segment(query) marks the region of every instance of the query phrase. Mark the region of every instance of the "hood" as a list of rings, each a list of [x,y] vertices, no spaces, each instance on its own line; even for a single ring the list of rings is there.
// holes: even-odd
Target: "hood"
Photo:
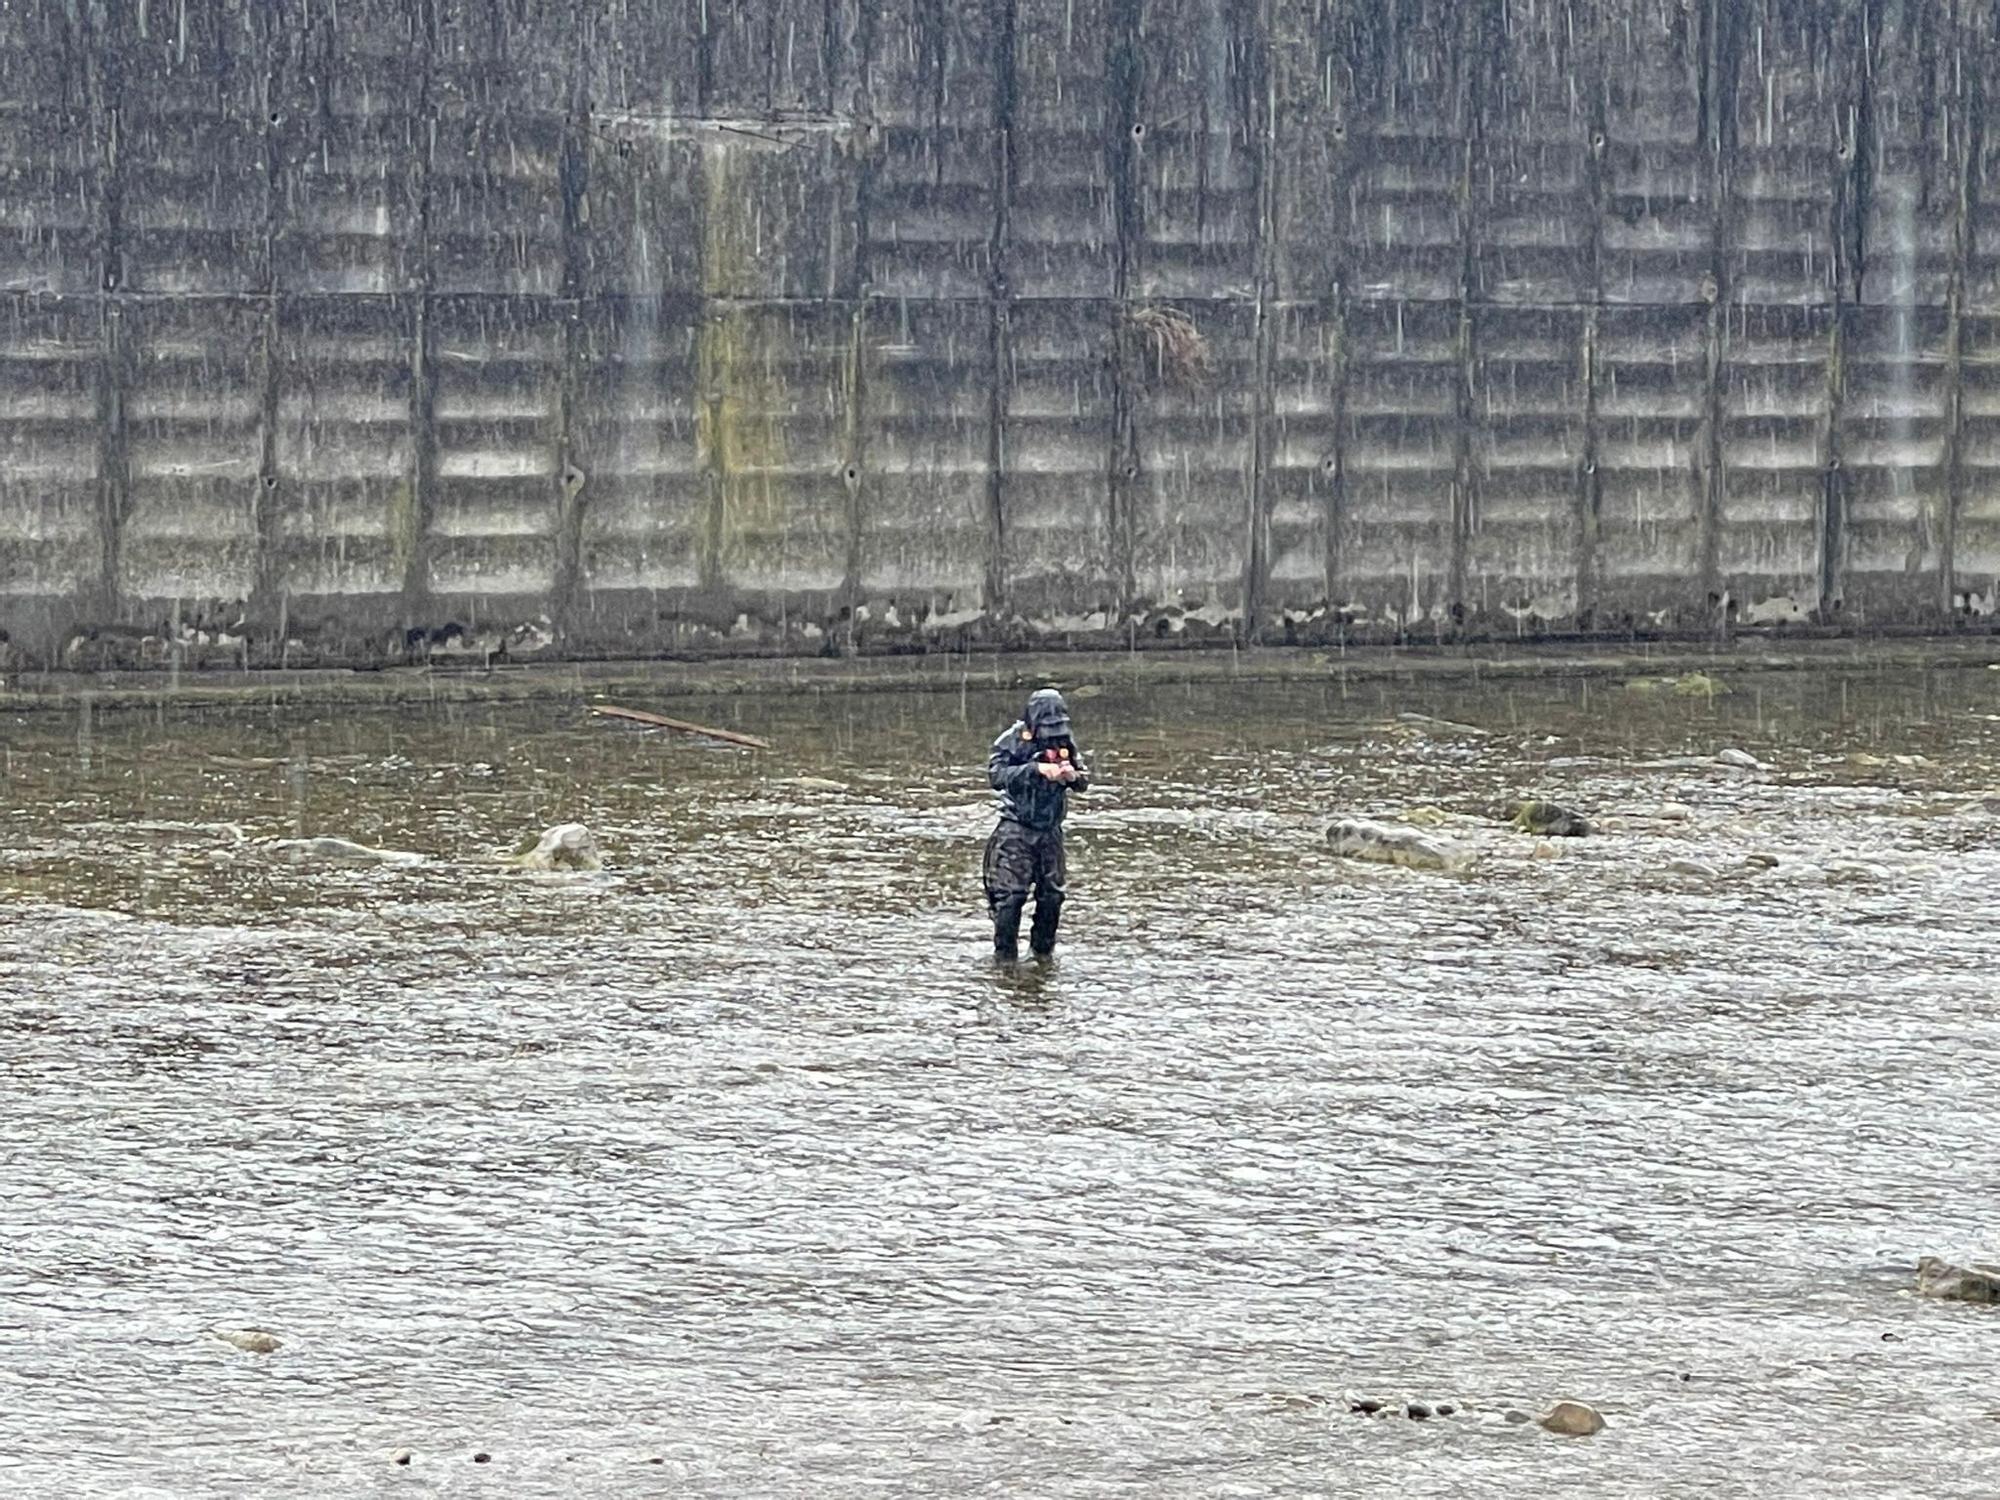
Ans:
[[[1036,691],[1029,699],[1024,717],[1024,724],[1038,741],[1067,740],[1071,738],[1071,726],[1065,702],[1061,694],[1052,688]]]

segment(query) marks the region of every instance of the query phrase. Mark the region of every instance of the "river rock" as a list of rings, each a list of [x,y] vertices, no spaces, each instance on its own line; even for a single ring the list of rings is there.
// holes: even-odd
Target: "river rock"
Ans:
[[[282,1347],[282,1341],[267,1331],[251,1328],[231,1329],[218,1328],[210,1330],[216,1337],[242,1351],[261,1355],[274,1353]]]
[[[1462,870],[1470,864],[1470,856],[1460,849],[1410,830],[1357,819],[1342,819],[1333,824],[1327,832],[1328,846],[1336,855],[1411,868],[1450,872]]]
[[[1346,1407],[1351,1413],[1374,1417],[1392,1417],[1400,1415],[1416,1421],[1424,1421],[1436,1417],[1450,1417],[1458,1410],[1457,1406],[1449,1402],[1433,1403],[1418,1399],[1385,1399],[1350,1394],[1346,1399]]]
[[[1664,802],[1655,804],[1643,805],[1632,809],[1628,815],[1632,819],[1654,822],[1687,823],[1694,819],[1694,809],[1686,803]]]
[[[1590,835],[1594,831],[1590,822],[1583,816],[1552,802],[1530,799],[1514,803],[1508,814],[1508,821],[1520,831],[1547,837],[1581,837]]]
[[[1676,858],[1669,861],[1667,868],[1670,873],[1686,877],[1700,879],[1714,879],[1719,877],[1720,871],[1712,865],[1689,858]]]
[[[389,1455],[389,1461],[393,1464],[400,1466],[409,1466],[413,1458],[412,1450],[405,1447],[400,1447],[391,1451]]]
[[[848,789],[844,783],[827,778],[815,776],[795,776],[781,779],[773,784],[790,790],[825,792],[844,792]]]
[[[1987,1304],[2000,1304],[2000,1265],[1950,1262],[1937,1257],[1924,1257],[1919,1261],[1917,1287],[1919,1294],[1933,1298]]]
[[[1564,1400],[1558,1402],[1534,1420],[1548,1432],[1566,1436],[1591,1436],[1603,1430],[1606,1424],[1601,1415],[1593,1408],[1582,1403]]]
[[[1763,764],[1745,751],[1731,747],[1718,752],[1714,758],[1717,763],[1737,769],[1754,772],[1764,770]]]
[[[601,854],[593,837],[583,824],[569,823],[551,827],[544,831],[535,847],[520,858],[525,869],[541,871],[571,870],[596,871],[602,868]]]
[[[375,848],[339,837],[315,837],[265,841],[263,846],[282,861],[294,865],[404,866],[423,863],[424,856],[415,852]]]
[[[1480,727],[1414,712],[1407,712],[1397,715],[1399,723],[1455,736],[1479,738],[1489,737],[1490,731]]]

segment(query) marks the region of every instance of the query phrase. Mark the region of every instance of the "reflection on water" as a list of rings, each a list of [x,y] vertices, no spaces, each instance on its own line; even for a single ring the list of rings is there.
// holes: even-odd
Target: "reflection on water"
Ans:
[[[1990,1317],[1899,1295],[1918,1252],[1992,1246],[1995,984],[2000,675],[1743,679],[1715,699],[1591,684],[1105,692],[1075,705],[1103,780],[1077,812],[1067,944],[1056,968],[994,972],[976,886],[984,747],[1018,705],[996,696],[742,700],[671,708],[771,737],[772,755],[720,750],[537,707],[303,717],[99,712],[7,724],[0,847],[0,1319],[0,1490],[52,1494],[494,1494],[1959,1496],[1985,1493],[2000,1447]],[[1336,812],[1392,818],[1428,806],[1485,857],[1466,878],[1334,862],[1318,838]],[[1611,824],[1549,858],[1484,815],[1510,793],[1549,795]],[[588,823],[608,855],[602,876],[531,876],[493,857],[565,820]],[[262,841],[325,834],[428,856],[410,868],[284,863]],[[1501,1420],[1560,1395],[1598,1403],[1612,1428],[1579,1444]],[[1343,1391],[1458,1401],[1466,1411],[1429,1424],[1349,1415]],[[211,1326],[271,1328],[285,1347],[259,1358],[211,1337]],[[1706,760],[1727,746],[1756,756],[1761,773]]]

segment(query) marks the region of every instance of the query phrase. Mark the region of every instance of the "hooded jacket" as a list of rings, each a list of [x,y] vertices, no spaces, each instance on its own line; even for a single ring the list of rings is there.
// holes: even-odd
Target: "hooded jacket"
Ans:
[[[1087,791],[1089,776],[1073,739],[1066,706],[1060,692],[1045,688],[1031,695],[1025,714],[995,741],[989,759],[989,782],[1001,798],[1000,818],[1037,832],[1059,827],[1064,818],[1068,793]],[[1042,777],[1035,767],[1048,751],[1066,751],[1077,772],[1076,780],[1067,784]]]

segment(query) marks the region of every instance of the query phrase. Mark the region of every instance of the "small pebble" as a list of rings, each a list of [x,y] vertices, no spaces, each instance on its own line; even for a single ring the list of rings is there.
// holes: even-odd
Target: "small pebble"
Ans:
[[[472,1462],[476,1464],[484,1464],[492,1462],[490,1453],[482,1452],[476,1452],[472,1457]]]
[[[399,1448],[392,1451],[389,1456],[391,1463],[401,1466],[407,1466],[411,1464],[413,1456],[412,1451],[407,1448]]]
[[[1456,1408],[1453,1404],[1447,1403],[1441,1403],[1436,1408],[1436,1414],[1440,1417],[1449,1417],[1455,1414]]]

